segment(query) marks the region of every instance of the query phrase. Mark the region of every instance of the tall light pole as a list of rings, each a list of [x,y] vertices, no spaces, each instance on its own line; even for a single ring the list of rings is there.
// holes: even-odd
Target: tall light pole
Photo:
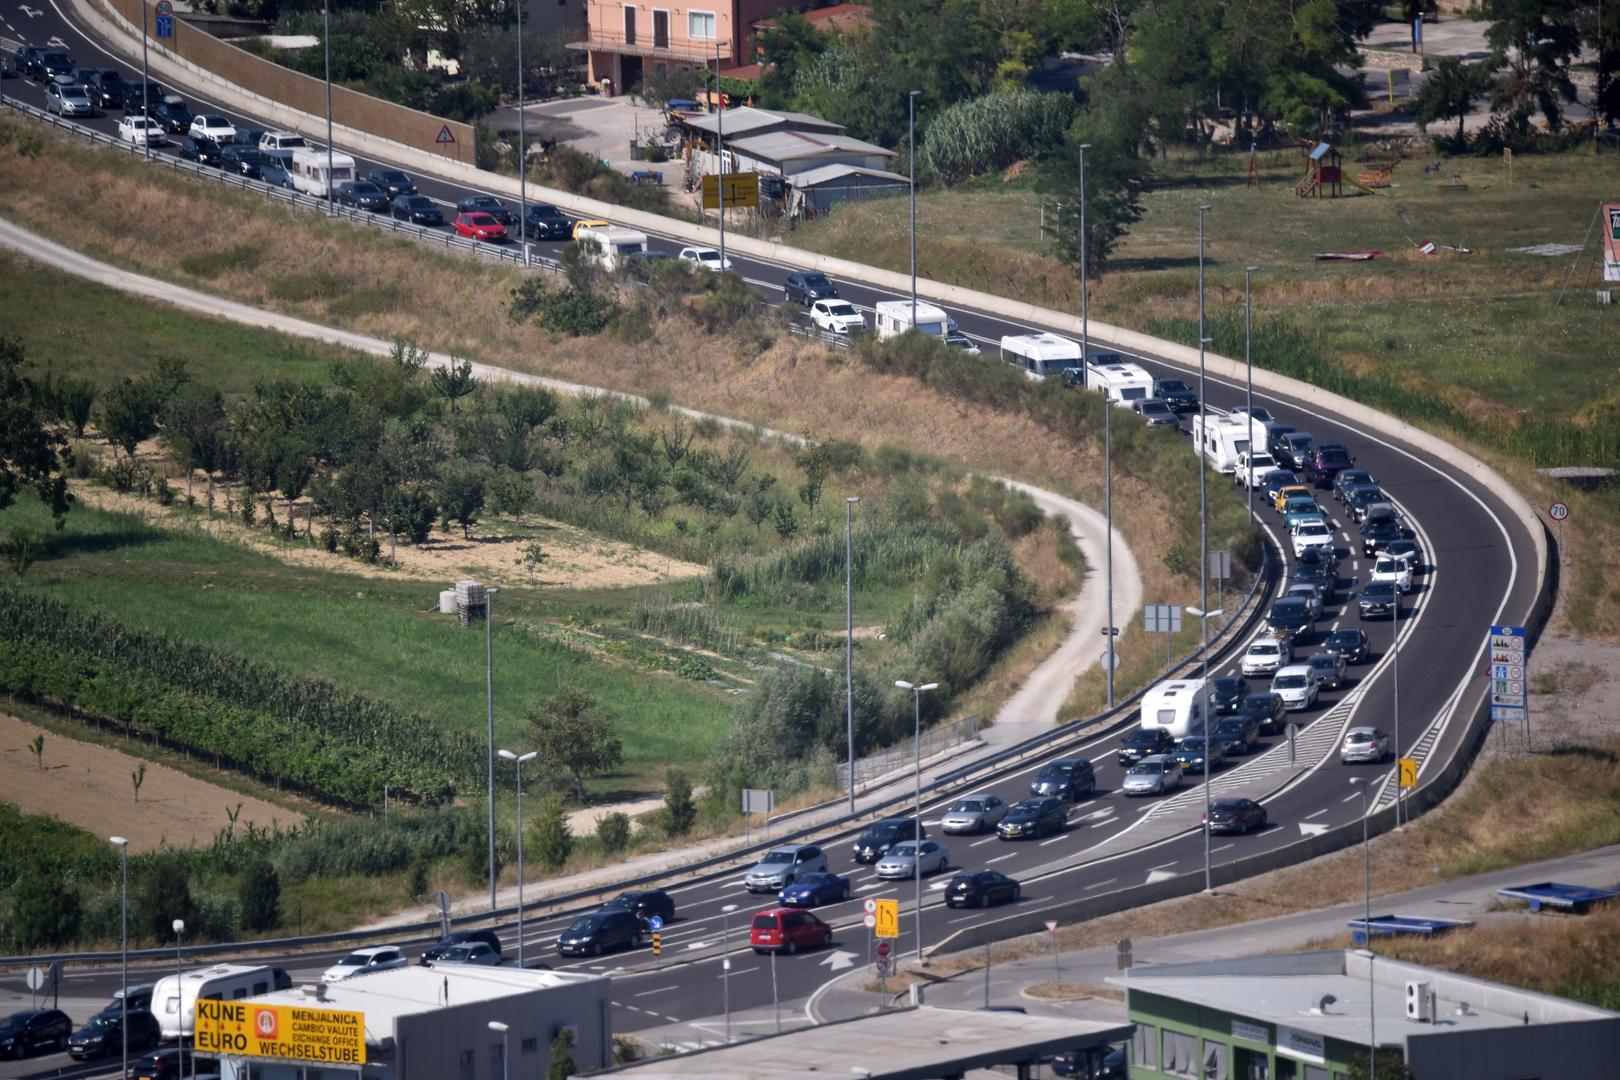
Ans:
[[[497,1033],[501,1036],[502,1044],[502,1080],[507,1080],[509,1073],[509,1025],[499,1021],[489,1021],[487,1026],[490,1031]]]
[[[1204,770],[1203,782],[1205,807],[1204,816],[1204,864],[1205,892],[1212,891],[1211,833],[1209,816],[1211,807],[1210,762],[1212,751],[1213,726],[1210,715],[1211,707],[1211,696],[1209,692],[1208,622],[1222,614],[1222,610],[1208,611],[1188,606],[1185,611],[1200,620],[1203,644],[1202,657],[1202,686],[1200,692],[1199,716],[1202,727]]]
[[[726,195],[724,181],[726,170],[726,160],[724,156],[724,123],[725,99],[720,80],[721,60],[720,52],[721,42],[716,39],[715,48],[715,100],[717,108],[717,155],[718,159],[717,214],[719,225],[719,242],[720,266],[723,272],[726,266],[725,245],[725,225]]]
[[[185,928],[185,923],[183,919],[176,918],[171,923],[176,939],[176,992],[178,996],[182,973],[183,962],[182,955],[182,935]]]
[[[1360,792],[1363,814],[1364,881],[1365,908],[1364,913],[1364,925],[1368,966],[1369,1012],[1369,1080],[1376,1080],[1376,1071],[1375,986],[1372,969],[1374,952],[1372,947],[1370,891],[1370,850],[1367,784],[1363,778],[1351,778],[1350,783]]]
[[[120,996],[120,1003],[122,1055],[122,1077],[129,1076],[128,995],[129,982],[128,967],[128,840],[121,836],[111,836],[108,841],[120,849],[121,859],[121,885],[120,890],[121,912],[121,956],[122,966],[121,985],[125,991]],[[176,992],[178,1001],[179,987],[177,983]]]
[[[1247,414],[1249,450],[1251,457],[1257,452],[1253,439],[1254,422],[1253,417],[1252,341],[1252,274],[1261,268],[1257,266],[1246,266],[1245,271],[1245,355],[1247,374]],[[1254,477],[1252,467],[1246,484],[1247,494],[1247,511],[1252,522],[1253,516]]]
[[[1107,638],[1107,702],[1109,709],[1115,705],[1115,669],[1116,663],[1112,563],[1112,492],[1111,405],[1105,409],[1105,493],[1106,515],[1105,566],[1107,619],[1104,633]],[[1089,361],[1089,285],[1087,209],[1085,170],[1085,151],[1091,148],[1091,144],[1083,144],[1078,148],[1080,251],[1080,288],[1082,335],[1081,378],[1085,383]]]
[[[1395,814],[1397,828],[1403,825],[1403,790],[1400,783],[1399,760],[1403,752],[1403,745],[1401,741],[1399,685],[1399,665],[1400,647],[1401,595],[1397,587],[1394,594],[1392,621],[1392,672],[1394,744],[1397,763]]]
[[[519,124],[518,133],[518,165],[520,188],[520,202],[519,229],[523,264],[526,268],[530,263],[526,229],[527,212],[526,193],[526,125],[524,109],[523,16],[524,0],[518,0],[516,5],[517,25],[517,111]]]
[[[485,590],[486,659],[487,764],[487,849],[490,904],[492,911],[497,907],[497,876],[495,846],[495,740],[493,706],[492,625],[493,617],[492,598],[499,592],[498,588],[490,587]]]
[[[849,772],[848,779],[848,809],[850,814],[855,814],[855,748],[853,732],[853,712],[854,700],[852,676],[853,632],[852,603],[852,507],[860,501],[859,497],[846,497],[846,710]]]
[[[331,82],[329,0],[323,0],[323,38],[324,60],[327,160],[326,189],[329,213],[333,211],[334,203],[332,87]]]
[[[520,756],[504,748],[499,751],[499,756],[516,764],[517,831],[517,869],[518,891],[517,920],[517,965],[520,970],[524,968],[524,916],[523,911],[524,869],[523,794],[522,765],[537,756],[537,750]]]
[[[723,928],[722,978],[725,1021],[725,1036],[728,1046],[732,1040],[731,1033],[731,1021],[729,1005],[729,976],[731,964],[729,954],[729,914],[737,909],[738,905],[730,904],[722,906]]]
[[[147,14],[145,0],[140,3],[142,26],[142,100],[141,115],[149,125],[152,121],[152,108],[150,100],[149,79]],[[143,127],[143,142],[146,157],[150,159],[152,155],[152,145],[150,127]]]
[[[920,701],[922,693],[936,689],[937,683],[917,685],[904,680],[897,680],[894,686],[913,692],[914,698],[915,830],[913,842],[915,894],[916,948],[916,957],[919,964],[923,961],[922,936],[921,852],[923,833],[921,802],[920,763]]]
[[[1210,208],[1207,204],[1197,207],[1199,232],[1198,308],[1199,312],[1199,444],[1195,457],[1199,467],[1200,513],[1200,609],[1208,611],[1208,534],[1207,463],[1202,442],[1207,441],[1206,348],[1210,340],[1206,335],[1205,300],[1205,214]],[[1206,654],[1208,645],[1207,620],[1204,620],[1203,648]]]
[[[915,123],[915,100],[921,91],[913,90],[908,92],[908,150],[910,181],[910,274],[911,296],[911,328],[915,331],[917,324],[917,277],[916,230],[915,141],[914,137]]]

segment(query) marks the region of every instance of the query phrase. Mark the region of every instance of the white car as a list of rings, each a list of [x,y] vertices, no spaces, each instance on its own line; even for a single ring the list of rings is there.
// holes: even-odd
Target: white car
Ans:
[[[733,269],[729,257],[723,258],[717,249],[706,247],[685,247],[678,254],[678,259],[715,273]]]
[[[1316,669],[1306,664],[1295,664],[1279,669],[1273,679],[1270,690],[1281,698],[1288,711],[1299,711],[1308,709],[1315,705],[1319,692],[1319,683]]]
[[[168,140],[161,123],[149,117],[133,114],[128,114],[120,120],[118,127],[118,137],[122,141],[136,145],[157,146],[165,145]]]
[[[1296,558],[1300,557],[1308,548],[1320,548],[1330,553],[1334,550],[1333,530],[1330,525],[1317,521],[1305,521],[1296,527],[1292,534],[1293,547]]]
[[[308,148],[309,144],[302,136],[290,131],[265,132],[260,138],[259,147],[260,151],[289,151],[302,148]]]
[[[1411,565],[1408,559],[1384,555],[1380,555],[1376,560],[1372,571],[1371,580],[1375,582],[1387,580],[1393,582],[1397,590],[1403,594],[1410,593],[1413,586]]]
[[[404,951],[394,945],[357,949],[322,974],[322,981],[328,983],[338,982],[355,976],[409,966]]]
[[[56,113],[64,117],[93,115],[94,108],[83,85],[52,82],[45,87],[46,111]]]
[[[1257,487],[1266,473],[1281,467],[1271,454],[1262,451],[1251,454],[1247,452],[1239,454],[1234,473],[1234,481],[1245,488]]]
[[[980,355],[981,351],[977,344],[965,335],[958,332],[949,334],[944,341],[946,346],[970,355]]]
[[[1276,418],[1266,409],[1262,407],[1256,407],[1251,410],[1242,406],[1229,410],[1228,420],[1240,420],[1246,417],[1265,424],[1270,424],[1276,422]]]
[[[233,143],[236,137],[236,130],[233,123],[226,117],[215,114],[202,114],[194,116],[187,134],[193,138],[208,138],[223,146]]]
[[[1240,669],[1244,676],[1255,676],[1273,673],[1292,661],[1292,647],[1289,641],[1266,637],[1257,639],[1250,644],[1241,660]]]
[[[850,302],[839,299],[814,301],[810,310],[810,317],[814,325],[821,330],[836,334],[847,334],[866,330],[865,318]]]

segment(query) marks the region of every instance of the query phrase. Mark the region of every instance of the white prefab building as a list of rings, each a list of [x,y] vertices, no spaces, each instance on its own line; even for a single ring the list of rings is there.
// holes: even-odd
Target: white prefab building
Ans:
[[[1149,372],[1137,364],[1121,360],[1099,362],[1099,358],[1095,358],[1086,366],[1087,386],[1105,394],[1110,402],[1129,409],[1134,402],[1149,399],[1153,392],[1153,378]]]
[[[1240,455],[1249,451],[1251,446],[1263,451],[1267,444],[1267,427],[1262,421],[1234,419],[1211,415],[1198,415],[1193,417],[1191,429],[1194,444],[1213,469],[1230,474],[1236,470]]]
[[[914,306],[910,300],[898,301],[880,301],[874,307],[876,332],[879,340],[885,340],[899,335],[913,329],[925,335],[944,338],[948,335],[950,322],[949,318],[944,310],[933,304],[919,301]],[[912,316],[915,309],[915,322]]]
[[[1000,355],[1002,360],[1020,368],[1030,378],[1036,380],[1059,376],[1066,370],[1079,369],[1082,365],[1080,343],[1051,333],[1036,334],[1003,336],[1000,341]]]
[[[330,154],[330,162],[327,150],[304,147],[292,151],[291,179],[295,189],[319,198],[325,198],[340,185],[355,179],[355,161],[350,155],[334,152]]]
[[[1206,683],[1204,679],[1176,679],[1158,683],[1144,695],[1140,709],[1140,726],[1145,729],[1158,728],[1165,730],[1173,737],[1179,739],[1189,734],[1203,729],[1207,697],[1204,691]]]

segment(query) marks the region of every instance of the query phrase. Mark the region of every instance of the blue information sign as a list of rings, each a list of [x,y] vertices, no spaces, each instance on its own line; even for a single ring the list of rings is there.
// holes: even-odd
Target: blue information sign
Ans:
[[[1525,721],[1527,708],[1526,647],[1525,629],[1521,626],[1493,625],[1490,629],[1488,651],[1491,685],[1490,690],[1491,716],[1493,720]]]
[[[173,15],[156,15],[155,20],[155,34],[157,38],[167,39],[173,37]]]
[[[651,915],[648,920],[648,925],[651,931],[661,931],[664,925],[663,919],[657,915]]]

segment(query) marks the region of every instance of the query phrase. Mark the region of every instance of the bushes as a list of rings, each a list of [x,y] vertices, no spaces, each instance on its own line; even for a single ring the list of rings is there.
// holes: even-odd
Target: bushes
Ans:
[[[970,98],[944,109],[927,127],[919,153],[919,162],[937,177],[949,183],[974,175],[1005,168],[1021,158],[1038,158],[1060,146],[1078,108],[1071,95],[1035,92],[1019,89]]]

